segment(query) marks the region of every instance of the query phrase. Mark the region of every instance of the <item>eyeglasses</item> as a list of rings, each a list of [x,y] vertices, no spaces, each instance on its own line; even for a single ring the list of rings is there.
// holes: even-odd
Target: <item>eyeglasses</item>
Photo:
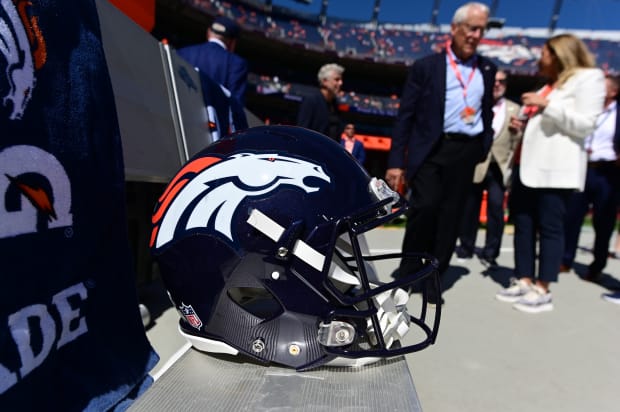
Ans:
[[[506,85],[507,83],[507,79],[496,79],[495,82],[500,84],[502,85]]]
[[[355,128],[351,126],[347,126],[347,127],[344,128],[346,129],[355,129]]]
[[[463,22],[459,24],[464,28],[467,33],[471,33],[471,34],[475,33],[479,31],[481,36],[485,33],[486,27],[482,26],[473,26]]]

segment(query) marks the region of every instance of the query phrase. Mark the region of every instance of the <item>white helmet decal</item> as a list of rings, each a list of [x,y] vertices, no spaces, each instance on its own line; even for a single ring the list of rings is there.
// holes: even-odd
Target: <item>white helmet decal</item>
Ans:
[[[314,177],[330,183],[330,178],[319,165],[305,160],[271,153],[239,153],[217,162],[210,162],[204,167],[196,169],[192,164],[198,162],[205,162],[205,158],[198,158],[188,164],[175,178],[162,198],[154,216],[155,227],[151,239],[151,244],[158,248],[163,246],[172,240],[181,218],[189,207],[193,207],[184,229],[207,227],[212,223],[213,229],[233,241],[231,221],[240,203],[246,198],[265,195],[284,185],[296,186],[308,193],[319,191],[318,187],[310,186],[303,181],[308,177]],[[190,170],[199,173],[188,181],[184,176]],[[225,179],[220,183],[213,183],[220,179]]]

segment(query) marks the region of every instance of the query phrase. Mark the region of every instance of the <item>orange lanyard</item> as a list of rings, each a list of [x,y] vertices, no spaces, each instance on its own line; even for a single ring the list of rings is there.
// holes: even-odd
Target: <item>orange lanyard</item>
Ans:
[[[474,77],[477,66],[475,59],[472,68],[472,69],[466,84],[462,75],[452,54],[451,45],[451,40],[446,41],[446,50],[450,65],[453,71],[463,90],[463,96],[465,101],[467,101],[467,89]]]

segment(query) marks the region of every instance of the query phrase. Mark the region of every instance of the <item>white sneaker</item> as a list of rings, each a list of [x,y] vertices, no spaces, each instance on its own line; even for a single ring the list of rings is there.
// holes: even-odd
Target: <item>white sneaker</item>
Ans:
[[[513,308],[523,312],[532,313],[538,313],[553,310],[552,296],[551,293],[536,285],[532,285],[530,291],[513,305]]]
[[[601,295],[602,299],[612,303],[619,304],[620,306],[620,292],[616,292],[612,293],[605,293]]]
[[[513,303],[516,302],[528,293],[531,289],[531,285],[523,280],[514,278],[510,278],[510,286],[496,293],[496,299],[500,300],[500,301]]]

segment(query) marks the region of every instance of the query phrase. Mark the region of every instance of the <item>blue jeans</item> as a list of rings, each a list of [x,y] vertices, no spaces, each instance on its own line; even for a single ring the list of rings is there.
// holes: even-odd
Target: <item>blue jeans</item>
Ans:
[[[519,167],[514,167],[513,172],[513,181],[510,199],[510,211],[515,229],[514,242],[515,264],[515,274],[517,278],[527,277],[545,282],[557,282],[564,249],[564,222],[569,198],[573,190],[569,189],[539,188],[532,188],[524,186],[519,177]],[[537,238],[539,243],[539,254],[538,274],[536,277],[536,260]]]

